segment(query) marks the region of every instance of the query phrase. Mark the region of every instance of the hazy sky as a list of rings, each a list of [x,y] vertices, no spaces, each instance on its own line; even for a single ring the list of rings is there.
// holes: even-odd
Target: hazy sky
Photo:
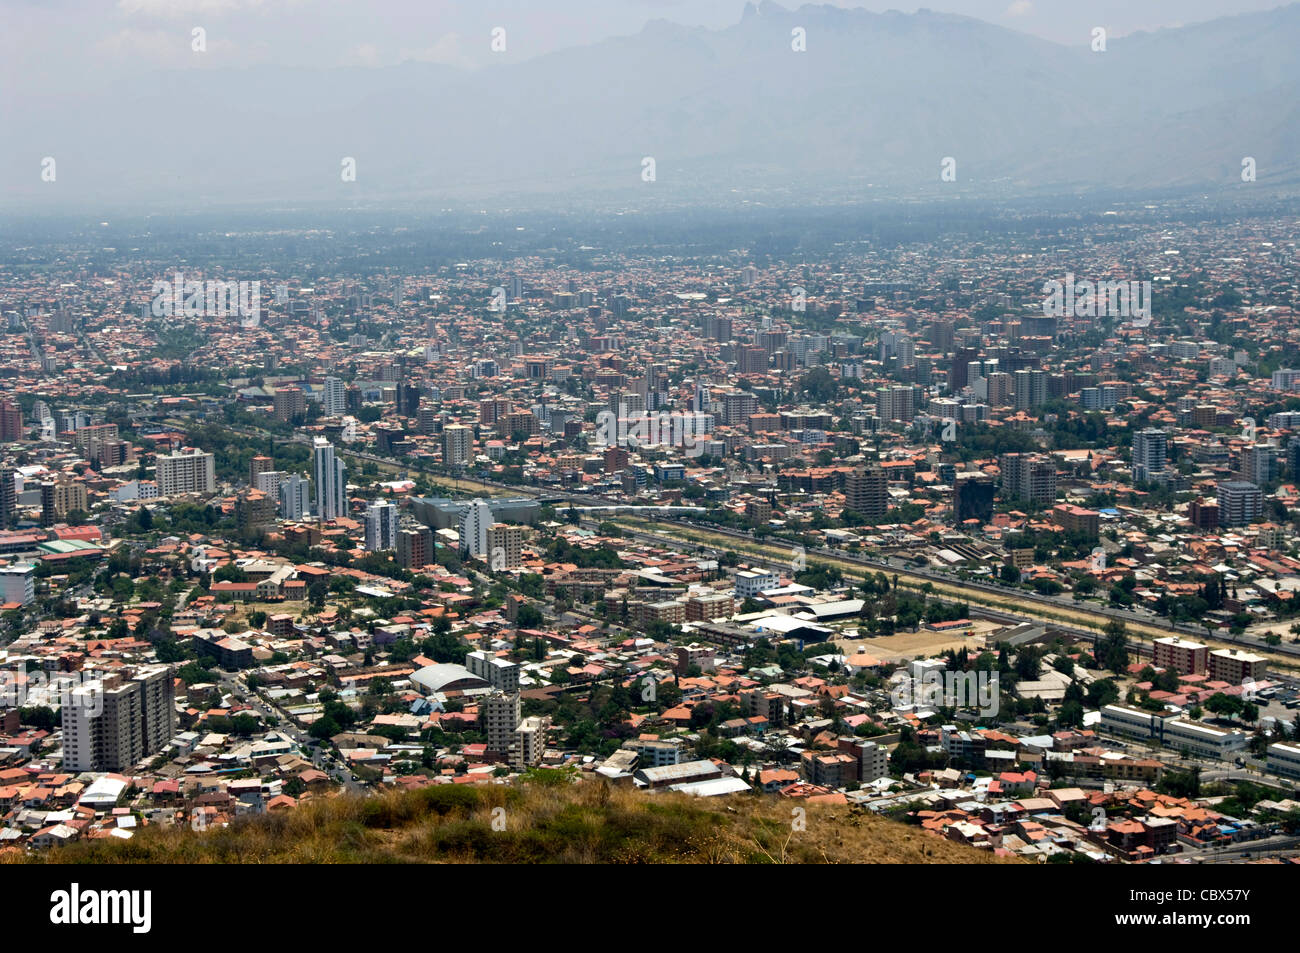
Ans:
[[[385,66],[411,60],[478,66],[491,60],[491,29],[505,27],[508,58],[521,59],[640,30],[648,20],[659,18],[717,29],[739,21],[744,0],[0,0],[0,97],[20,95],[32,83],[74,88],[102,77],[158,68],[227,68],[269,63],[300,66]],[[927,0],[923,4],[837,0],[834,5],[911,12],[921,7],[966,15],[1057,42],[1087,44],[1090,28],[1104,25],[1112,37],[1281,6],[1274,0]],[[196,26],[206,30],[207,50],[202,56],[191,52],[191,31]]]

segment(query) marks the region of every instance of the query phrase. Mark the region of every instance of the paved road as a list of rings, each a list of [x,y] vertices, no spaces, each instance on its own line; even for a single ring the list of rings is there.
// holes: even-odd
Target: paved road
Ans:
[[[367,787],[356,778],[342,761],[334,756],[330,750],[315,744],[315,740],[296,727],[290,715],[270,701],[265,700],[248,689],[242,678],[223,672],[220,679],[223,688],[250,705],[266,724],[274,720],[279,722],[275,730],[288,735],[311,761],[315,767],[333,778],[350,792],[361,794],[366,793]]]
[[[1200,850],[1188,851],[1172,857],[1195,863],[1238,863],[1270,857],[1290,857],[1300,854],[1300,837],[1279,834],[1256,840]]]
[[[990,582],[966,579],[927,568],[917,568],[898,558],[873,559],[838,549],[823,547],[805,553],[805,559],[815,553],[825,560],[853,564],[865,571],[879,571],[958,592],[971,603],[990,603],[1004,609],[1008,600],[1021,605],[1042,607],[1041,620],[1071,622],[1100,629],[1113,618],[1126,622],[1131,638],[1184,634],[1218,647],[1248,647],[1260,653],[1300,661],[1300,644],[1286,643],[1271,648],[1259,638],[1249,636],[1233,637],[1217,633],[1211,636],[1202,626],[1176,625],[1153,614],[1075,601],[1070,594],[1051,596]],[[525,496],[553,499],[560,505],[617,504],[627,502],[593,494],[571,494],[563,491],[501,483],[469,475],[456,481]],[[749,531],[741,531],[663,514],[662,522],[698,532],[731,538],[766,548],[784,547],[786,552],[795,552],[786,541],[766,542]],[[340,449],[343,455],[450,480],[455,478],[418,462],[397,460],[362,451]],[[261,440],[274,436],[267,432],[223,425],[233,432]],[[661,534],[679,545],[695,547],[703,544]],[[294,433],[294,442],[307,442],[307,435]],[[1043,618],[1050,610],[1061,615],[1061,619]],[[773,563],[790,567],[790,558]],[[658,519],[653,510],[646,515]]]

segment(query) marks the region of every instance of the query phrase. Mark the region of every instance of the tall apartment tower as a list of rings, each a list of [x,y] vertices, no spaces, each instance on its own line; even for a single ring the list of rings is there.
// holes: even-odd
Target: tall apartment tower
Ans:
[[[1051,503],[1056,498],[1056,471],[1054,461],[1045,455],[1020,453],[1003,453],[999,459],[1001,485],[1004,498],[1018,498],[1043,505]]]
[[[290,387],[289,388],[279,389],[273,394],[273,414],[280,420],[284,422],[291,422],[297,417],[305,415],[306,411],[306,400],[304,392],[300,388]]]
[[[468,463],[473,441],[473,431],[469,427],[459,424],[452,424],[445,427],[443,431],[443,465],[453,466]]]
[[[1013,377],[1014,381],[1013,385],[1015,397],[1014,405],[1016,409],[1028,410],[1039,406],[1047,401],[1047,384],[1048,376],[1045,371],[1037,369],[1021,369],[1015,371]]]
[[[1162,430],[1148,428],[1134,434],[1132,446],[1132,476],[1135,483],[1149,482],[1154,475],[1163,471],[1167,464],[1167,433]]]
[[[215,456],[210,453],[204,453],[196,449],[189,452],[183,452],[170,455],[161,455],[156,458],[156,480],[160,497],[189,493],[204,494],[215,492]]]
[[[459,538],[461,550],[476,558],[486,558],[489,553],[489,530],[494,522],[491,505],[483,500],[476,500],[469,503],[461,513],[459,529]]]
[[[893,385],[888,387],[882,387],[877,391],[876,398],[877,416],[884,420],[896,420],[910,423],[915,417],[915,393],[912,387],[903,385]]]
[[[1239,462],[1239,470],[1242,480],[1263,487],[1272,479],[1273,471],[1273,448],[1266,444],[1256,444],[1242,448],[1240,453]]]
[[[280,491],[281,485],[286,480],[286,474],[282,471],[268,469],[258,473],[253,482],[253,488],[261,491],[273,500],[278,507],[281,499]]]
[[[365,550],[371,552],[394,549],[396,545],[398,518],[398,509],[392,502],[377,501],[370,504],[365,514]]]
[[[521,550],[524,530],[518,524],[496,523],[488,527],[487,536],[487,547],[489,568],[494,571],[518,568],[522,565]]]
[[[521,720],[516,730],[515,748],[512,754],[512,764],[516,770],[522,770],[540,763],[545,750],[546,733],[550,723],[549,716],[531,716]]]
[[[953,501],[954,523],[958,525],[970,519],[979,520],[981,524],[990,522],[993,516],[995,489],[992,479],[980,473],[965,473],[957,475],[954,482]]]
[[[323,522],[347,515],[346,483],[346,468],[342,461],[336,458],[334,446],[326,439],[318,436],[313,442],[313,451],[315,503],[315,516]]]
[[[23,416],[20,406],[8,400],[2,400],[0,404],[0,443],[18,442],[23,436]]]
[[[344,414],[347,408],[346,401],[346,386],[342,380],[332,376],[325,379],[322,391],[322,411],[325,416],[338,416]]]
[[[1217,483],[1217,498],[1219,517],[1219,525],[1227,527],[1247,525],[1259,519],[1263,513],[1263,497],[1259,486],[1245,481],[1236,480]]]
[[[280,481],[278,491],[280,518],[290,520],[300,520],[311,512],[311,482],[296,473]]]
[[[403,569],[416,570],[434,563],[435,549],[433,531],[427,527],[399,530],[396,537],[397,562]]]
[[[511,756],[521,718],[521,695],[517,692],[510,693],[494,691],[481,698],[479,705],[479,729],[485,736],[488,757],[498,760],[508,760]]]
[[[887,478],[880,468],[855,469],[846,476],[845,485],[846,507],[867,519],[877,519],[885,515],[888,505]]]
[[[274,466],[274,462],[272,458],[264,455],[257,455],[252,458],[250,462],[249,473],[249,485],[258,489],[262,489],[258,482],[258,478],[259,474],[273,470]]]
[[[1042,505],[1052,504],[1056,497],[1056,468],[1052,459],[1043,455],[1034,455],[1023,463],[1020,485],[1020,496],[1024,499]]]
[[[0,529],[11,529],[16,526],[17,516],[16,470],[12,468],[0,467]]]
[[[164,748],[175,734],[176,714],[173,701],[171,668],[165,666],[151,666],[138,669],[128,675],[116,671],[62,692],[61,705],[64,769],[73,772],[123,772]]]

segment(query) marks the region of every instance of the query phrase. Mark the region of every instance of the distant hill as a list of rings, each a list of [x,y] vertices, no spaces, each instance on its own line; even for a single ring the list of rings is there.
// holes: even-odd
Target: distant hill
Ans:
[[[52,199],[36,179],[33,155],[53,154],[61,165],[56,202],[178,202],[188,205],[276,202],[574,201],[619,206],[745,198],[790,204],[940,194],[940,161],[957,159],[956,189],[1017,196],[1080,190],[1239,189],[1242,157],[1256,158],[1259,187],[1296,185],[1300,164],[1300,5],[1108,40],[1106,52],[1092,52],[1087,35],[1068,48],[967,17],[923,11],[878,13],[810,5],[792,11],[764,1],[727,29],[709,30],[653,20],[639,34],[474,71],[417,63],[384,69],[183,71],[89,89],[75,99],[50,101],[37,83],[5,104],[6,137],[30,148],[6,151],[2,167],[9,200]],[[357,181],[340,182],[341,158],[356,158]],[[656,159],[656,182],[641,181],[643,156]],[[791,50],[791,30],[806,30],[806,53]]]
[[[893,821],[850,812],[848,808],[808,805],[767,796],[699,799],[677,794],[649,794],[590,781],[579,784],[504,786],[441,785],[366,798],[347,796],[311,801],[287,812],[238,820],[229,827],[199,834],[186,828],[143,827],[131,840],[97,839],[43,852],[2,851],[0,861],[15,863],[290,863],[467,862],[490,863],[986,863],[998,861],[990,852],[968,848]],[[794,807],[806,808],[806,829],[795,834],[790,827]],[[504,830],[492,829],[497,817],[504,818]]]

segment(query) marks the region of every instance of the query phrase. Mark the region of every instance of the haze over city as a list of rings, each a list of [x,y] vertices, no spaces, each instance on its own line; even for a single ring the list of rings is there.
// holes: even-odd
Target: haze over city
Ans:
[[[91,924],[174,941],[213,900],[240,929],[270,906],[306,940],[405,937],[434,902],[443,925],[472,919],[447,890],[428,902],[411,887],[408,864],[512,867],[511,898],[535,893],[535,864],[673,864],[980,864],[979,894],[1018,912],[981,914],[974,940],[1020,928],[1045,936],[1062,899],[1088,942],[1138,925],[1209,930],[1231,943],[1286,919],[1278,868],[1300,862],[1300,56],[1300,3],[963,1],[937,6],[628,1],[323,3],[318,0],[0,1],[0,863],[23,865],[14,907],[56,939]],[[917,922],[976,894],[943,867],[868,895],[878,922]],[[522,906],[492,932],[512,939],[542,916]],[[224,864],[248,865],[232,892]]]

